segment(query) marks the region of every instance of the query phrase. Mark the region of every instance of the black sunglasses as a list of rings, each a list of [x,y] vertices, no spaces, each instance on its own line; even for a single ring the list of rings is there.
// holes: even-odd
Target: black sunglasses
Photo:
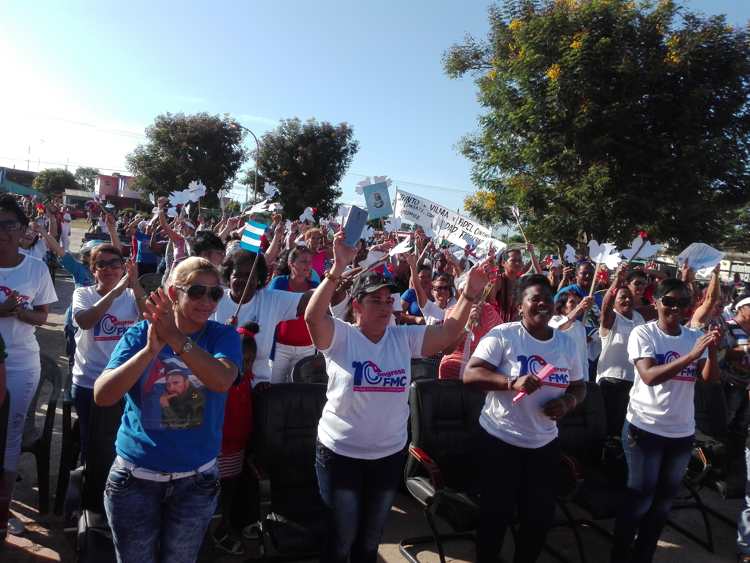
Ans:
[[[682,297],[678,298],[666,296],[659,299],[664,307],[673,308],[685,308],[689,306],[692,300],[688,297]]]
[[[120,257],[116,259],[106,260],[98,260],[93,264],[97,270],[103,270],[108,268],[113,269],[119,268],[123,266],[123,261]]]
[[[211,300],[218,302],[224,294],[224,289],[220,286],[208,286],[197,284],[188,287],[180,286],[175,286],[180,290],[184,291],[191,300],[198,300],[204,297],[207,293]]]

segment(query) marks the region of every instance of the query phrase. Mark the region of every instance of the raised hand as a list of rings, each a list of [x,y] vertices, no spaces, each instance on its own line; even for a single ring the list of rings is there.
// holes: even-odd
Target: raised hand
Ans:
[[[343,228],[335,235],[333,244],[334,264],[344,268],[352,262],[357,253],[357,247],[350,247],[345,244],[345,235]]]
[[[492,266],[491,261],[487,259],[471,268],[468,273],[467,283],[464,293],[471,298],[477,298],[482,292],[489,281],[489,273]]]

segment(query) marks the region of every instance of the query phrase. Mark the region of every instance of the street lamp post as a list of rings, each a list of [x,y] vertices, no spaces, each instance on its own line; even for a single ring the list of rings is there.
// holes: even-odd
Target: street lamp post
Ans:
[[[258,192],[258,161],[260,150],[260,144],[258,139],[254,132],[248,128],[242,125],[235,121],[236,126],[245,131],[249,133],[253,138],[256,144],[257,153],[255,161],[254,189],[254,199],[253,203],[257,202]],[[246,184],[246,205],[249,199],[248,194],[248,188]]]

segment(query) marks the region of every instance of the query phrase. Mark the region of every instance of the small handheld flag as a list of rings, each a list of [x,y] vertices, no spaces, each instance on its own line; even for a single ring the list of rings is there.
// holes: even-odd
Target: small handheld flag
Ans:
[[[260,253],[261,249],[261,238],[269,225],[259,221],[251,220],[246,222],[240,243],[240,248],[253,252]]]

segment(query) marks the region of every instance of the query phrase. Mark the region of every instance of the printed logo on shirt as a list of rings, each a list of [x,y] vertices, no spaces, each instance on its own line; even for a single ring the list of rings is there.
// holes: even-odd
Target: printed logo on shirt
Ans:
[[[681,381],[691,383],[695,383],[696,379],[696,363],[693,362],[681,370],[679,374],[671,379],[675,381]],[[679,353],[674,351],[669,351],[664,354],[655,353],[657,365],[663,365],[671,363],[681,357]]]
[[[525,356],[520,354],[516,359],[520,364],[520,371],[519,376],[532,375],[537,375],[547,363],[544,358],[538,355]],[[555,371],[542,381],[542,385],[563,388],[567,388],[569,384],[569,371],[567,368],[555,367]]]
[[[407,386],[407,377],[405,369],[399,369],[383,372],[373,361],[357,362],[356,361],[351,363],[354,370],[353,385],[353,391],[358,392],[382,392],[401,393],[405,391]]]
[[[130,326],[134,324],[135,320],[118,320],[117,317],[107,312],[94,327],[94,341],[118,341],[121,337]]]
[[[18,297],[21,305],[26,309],[32,309],[30,302],[31,297],[19,294]],[[14,290],[11,288],[4,286],[0,286],[0,293],[4,296],[1,302],[4,302],[10,297]]]

